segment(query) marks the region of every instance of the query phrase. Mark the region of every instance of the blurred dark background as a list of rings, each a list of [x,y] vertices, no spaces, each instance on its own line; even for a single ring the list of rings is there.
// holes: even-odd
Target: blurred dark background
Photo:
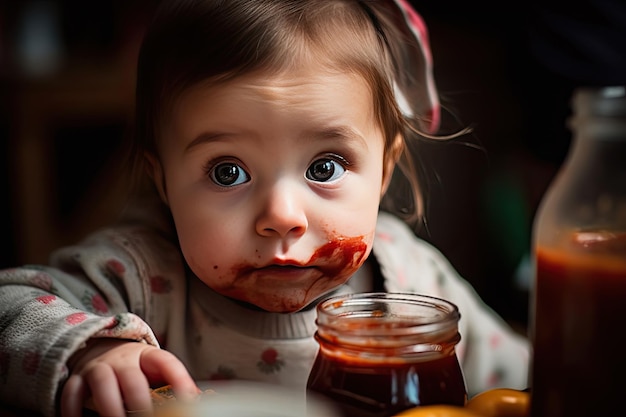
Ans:
[[[133,105],[135,59],[144,29],[156,4],[155,0],[112,1],[46,0],[0,1],[0,143],[2,154],[0,184],[2,196],[0,231],[2,238],[1,267],[46,262],[49,252],[58,246],[74,242],[88,232],[114,219],[122,204],[127,178],[122,174],[121,146],[128,132],[128,124]]]
[[[430,29],[435,75],[445,109],[444,128],[472,127],[473,132],[457,142],[424,146],[425,169],[429,172],[426,200],[426,225],[415,232],[438,247],[493,308],[525,332],[530,274],[528,259],[532,219],[538,203],[567,152],[571,134],[566,128],[571,91],[578,85],[625,83],[626,13],[622,0],[555,1],[483,2],[413,0]],[[90,231],[113,220],[123,204],[127,180],[121,170],[121,146],[126,136],[133,103],[134,66],[140,39],[157,1],[0,0],[0,192],[3,198],[0,208],[0,267],[45,262],[51,249],[74,242]]]

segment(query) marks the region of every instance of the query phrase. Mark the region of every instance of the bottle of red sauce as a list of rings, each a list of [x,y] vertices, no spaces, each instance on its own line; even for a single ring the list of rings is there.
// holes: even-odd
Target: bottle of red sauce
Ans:
[[[600,88],[582,88],[574,92],[572,101],[573,117],[569,120],[573,135],[569,154],[542,201],[535,219],[533,234],[533,249],[535,276],[531,302],[531,337],[533,345],[533,362],[531,370],[531,417],[548,417],[607,416],[624,409],[624,390],[626,379],[626,353],[621,343],[626,325],[626,87],[619,86]]]
[[[332,297],[320,303],[317,308],[317,321],[318,329],[315,336],[319,344],[319,351],[308,379],[308,390],[331,400],[346,417],[382,417],[393,416],[401,411],[421,405],[446,404],[463,406],[467,399],[464,377],[454,349],[461,338],[458,332],[459,311],[455,305],[445,300],[421,295],[396,293],[360,293]]]

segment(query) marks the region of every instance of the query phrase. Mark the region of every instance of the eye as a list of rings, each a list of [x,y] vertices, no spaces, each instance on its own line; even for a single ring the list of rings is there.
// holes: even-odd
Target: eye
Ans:
[[[341,158],[337,157],[333,158],[329,157],[326,157],[315,160],[308,168],[306,172],[306,178],[318,182],[328,182],[337,180],[346,172],[346,168],[343,166],[347,163]],[[341,162],[336,160],[335,158],[342,159]]]
[[[224,162],[216,165],[210,169],[209,174],[210,179],[218,185],[225,187],[230,187],[242,184],[251,180],[247,172],[240,166],[232,162]]]

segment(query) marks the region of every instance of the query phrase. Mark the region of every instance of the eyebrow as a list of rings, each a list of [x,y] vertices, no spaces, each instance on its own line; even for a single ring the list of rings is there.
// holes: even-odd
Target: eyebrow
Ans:
[[[350,141],[351,140],[356,140],[360,142],[366,146],[367,144],[364,137],[360,133],[349,126],[342,125],[340,126],[335,126],[325,127],[319,130],[314,130],[306,131],[304,135],[305,138],[322,139],[341,139]]]
[[[316,140],[339,139],[345,141],[359,141],[363,146],[367,147],[367,143],[364,137],[350,126],[341,126],[332,126],[319,129],[311,129],[303,132],[298,139],[304,141]],[[229,137],[236,136],[235,134],[227,132],[205,132],[200,134],[185,147],[185,152],[202,144],[218,141]]]
[[[229,133],[223,132],[206,132],[199,135],[188,144],[185,148],[185,152],[187,152],[191,149],[205,143],[214,142],[233,135]]]

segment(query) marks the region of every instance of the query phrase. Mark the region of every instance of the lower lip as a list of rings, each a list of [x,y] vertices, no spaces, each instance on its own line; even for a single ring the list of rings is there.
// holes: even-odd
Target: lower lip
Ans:
[[[311,267],[267,267],[265,268],[256,270],[252,273],[256,278],[265,279],[289,280],[302,279],[306,279],[310,278],[312,274],[320,274],[318,269]]]

